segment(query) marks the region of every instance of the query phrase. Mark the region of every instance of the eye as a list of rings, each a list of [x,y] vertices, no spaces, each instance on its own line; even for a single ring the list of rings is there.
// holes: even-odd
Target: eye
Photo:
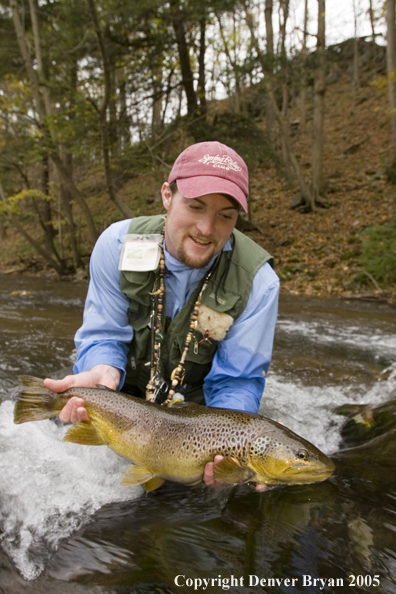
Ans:
[[[302,460],[306,460],[308,456],[308,452],[306,450],[302,449],[298,451],[297,457]]]

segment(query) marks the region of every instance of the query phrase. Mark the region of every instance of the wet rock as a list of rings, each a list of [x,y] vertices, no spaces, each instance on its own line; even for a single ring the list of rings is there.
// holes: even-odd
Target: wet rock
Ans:
[[[341,429],[341,434],[342,440],[341,447],[344,448],[356,447],[367,443],[389,432],[396,431],[396,391],[391,394],[391,399],[386,402],[379,405],[373,405],[369,404],[363,405],[345,405],[336,410],[337,413],[348,417],[347,421]]]

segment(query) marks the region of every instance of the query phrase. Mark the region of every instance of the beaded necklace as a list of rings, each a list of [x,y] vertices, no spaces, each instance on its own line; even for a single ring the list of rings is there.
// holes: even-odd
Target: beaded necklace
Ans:
[[[164,337],[162,328],[163,298],[166,291],[164,279],[165,261],[162,241],[159,268],[159,274],[154,283],[153,290],[150,294],[151,296],[151,312],[150,317],[151,339],[151,361],[145,365],[150,365],[150,379],[146,387],[146,399],[152,402],[155,402],[159,392],[163,390],[167,385],[166,381],[160,376],[160,359],[161,347]],[[185,360],[193,337],[193,333],[197,326],[198,314],[202,299],[202,295],[207,286],[214,268],[213,265],[205,278],[201,289],[193,308],[190,318],[190,328],[187,334],[182,354],[179,362],[176,368],[171,372],[171,387],[168,392],[167,398],[163,404],[167,405],[171,404],[176,393],[176,389],[183,381],[185,374]],[[165,225],[162,230],[162,235],[164,235]]]

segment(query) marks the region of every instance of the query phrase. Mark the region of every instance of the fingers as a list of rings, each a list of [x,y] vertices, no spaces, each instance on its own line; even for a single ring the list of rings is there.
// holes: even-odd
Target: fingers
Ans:
[[[224,458],[220,455],[216,455],[213,462],[211,462],[207,463],[205,467],[203,479],[206,485],[209,486],[215,486],[221,484],[221,481],[215,479],[214,474],[214,466],[218,463]]]
[[[72,375],[69,375],[64,378],[60,380],[56,380],[48,378],[44,379],[44,386],[48,389],[52,391],[57,393],[65,391],[71,387],[77,385],[73,383],[76,376]]]
[[[118,369],[112,366],[104,364],[100,364],[91,368],[89,372],[92,384],[90,387],[94,387],[98,384],[103,385],[111,389],[116,390],[119,385],[121,377],[121,371]]]
[[[268,485],[264,484],[257,484],[255,488],[256,492],[264,492],[268,490],[269,489]]]
[[[84,406],[84,400],[80,398],[76,397],[72,397],[67,403],[59,414],[59,418],[61,421],[66,423],[69,422],[75,423],[81,421],[87,421],[89,420],[87,412]]]
[[[121,376],[121,371],[109,365],[103,365],[105,364],[92,367],[89,371],[83,372],[73,375],[69,375],[60,380],[54,380],[47,377],[44,381],[44,386],[48,389],[55,392],[62,392],[73,387],[95,387],[98,385],[104,385],[112,389],[117,389]]]
[[[91,368],[91,370],[74,375],[69,375],[60,380],[54,380],[47,377],[44,381],[44,386],[51,391],[59,393],[74,387],[95,387],[98,385],[104,385],[112,389],[116,389],[119,384],[121,376],[121,371],[109,365],[100,364]],[[76,397],[71,397],[59,415],[59,419],[63,422],[70,422],[75,423],[81,421],[89,421],[87,412],[84,406],[84,400]]]
[[[83,386],[88,387],[92,379],[90,376],[90,372],[84,372],[84,373],[73,375],[69,375],[61,380],[55,380],[48,378],[44,380],[44,386],[48,389],[54,392],[63,392],[73,387]],[[81,421],[87,421],[89,420],[87,412],[84,406],[84,400],[76,397],[71,397],[60,413],[59,418],[62,422],[66,423],[70,422],[75,423]]]
[[[212,462],[208,462],[205,467],[203,479],[206,485],[209,486],[214,484],[214,475],[213,477],[214,463]]]
[[[223,483],[215,478],[214,475],[214,468],[216,464],[220,462],[224,457],[220,455],[216,455],[213,462],[207,463],[205,467],[203,479],[207,486],[216,486]],[[268,485],[264,484],[256,484],[255,488],[256,492],[264,492],[268,490]]]

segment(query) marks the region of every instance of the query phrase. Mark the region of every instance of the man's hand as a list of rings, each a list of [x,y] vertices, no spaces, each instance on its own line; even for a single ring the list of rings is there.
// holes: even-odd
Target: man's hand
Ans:
[[[69,375],[61,380],[45,379],[44,386],[48,389],[55,392],[62,392],[73,387],[96,387],[96,385],[103,385],[112,389],[116,389],[119,384],[121,376],[121,371],[109,365],[101,364],[93,367],[91,370],[74,375]],[[77,397],[71,397],[60,413],[58,418],[64,423],[70,422],[75,423],[79,421],[88,421],[88,415],[84,405],[84,400]]]
[[[207,463],[205,467],[203,479],[207,486],[214,486],[222,484],[222,481],[216,480],[214,477],[214,466],[222,460],[224,456],[216,455],[213,462]],[[263,492],[268,490],[268,486],[264,484],[257,484],[255,488],[257,492]]]

